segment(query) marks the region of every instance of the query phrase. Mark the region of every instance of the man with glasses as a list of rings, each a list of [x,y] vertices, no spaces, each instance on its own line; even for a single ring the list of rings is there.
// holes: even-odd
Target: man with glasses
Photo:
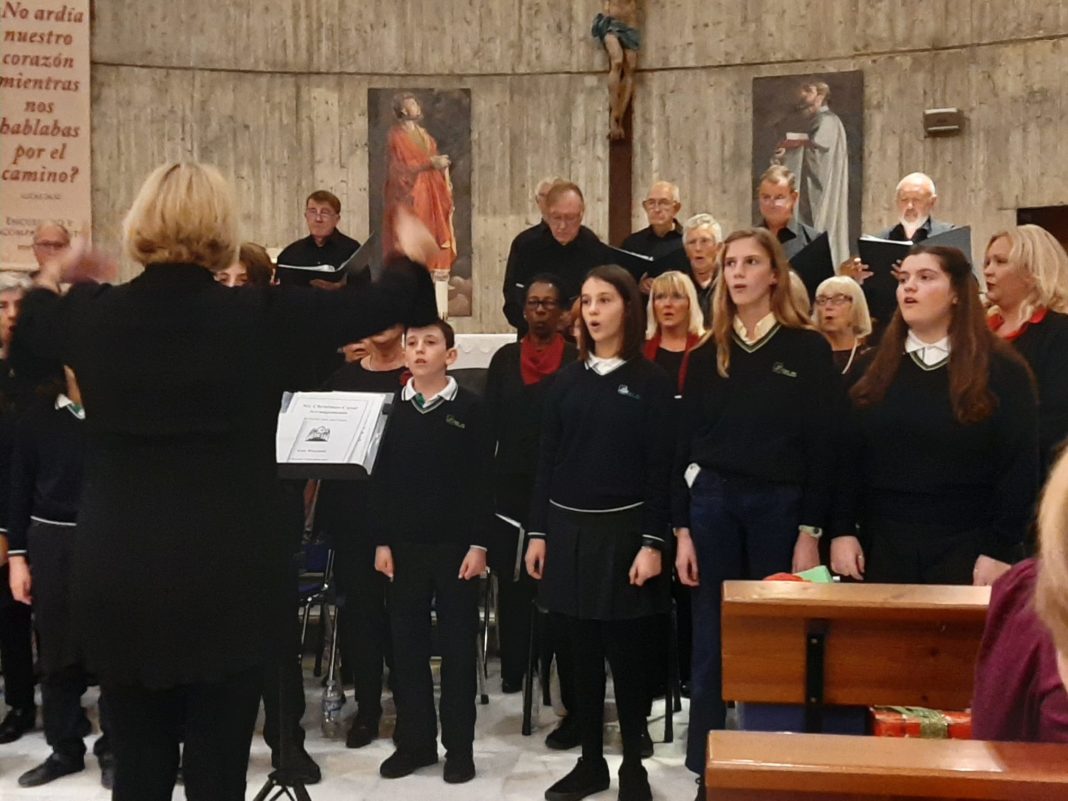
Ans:
[[[681,208],[680,196],[678,186],[666,181],[657,181],[652,186],[642,203],[649,225],[633,233],[625,239],[621,245],[622,249],[657,259],[678,252],[679,262],[675,267],[682,269],[686,266],[683,252],[682,227],[676,217]],[[644,272],[634,275],[644,294],[648,294],[651,276]]]
[[[572,301],[579,293],[584,276],[593,268],[613,261],[612,253],[591,230],[582,224],[584,215],[584,198],[581,190],[575,183],[562,181],[551,186],[545,201],[545,215],[546,227],[537,236],[521,241],[507,267],[503,289],[505,316],[522,338],[529,328],[524,315],[527,288],[535,275],[547,271],[556,275],[560,280],[565,308],[569,308]]]
[[[340,200],[330,191],[318,190],[307,196],[304,213],[309,235],[288,245],[278,256],[278,281],[284,285],[330,285],[344,282],[344,274],[285,269],[285,266],[304,267],[327,265],[337,268],[347,260],[360,246],[359,242],[337,230],[341,209]]]

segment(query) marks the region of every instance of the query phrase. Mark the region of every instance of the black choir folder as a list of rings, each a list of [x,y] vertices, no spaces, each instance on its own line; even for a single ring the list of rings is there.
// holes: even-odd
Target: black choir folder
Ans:
[[[835,275],[835,266],[832,258],[828,234],[823,232],[790,259],[790,264],[794,271],[799,275],[808,291],[810,299],[814,299],[819,285],[822,281]]]
[[[872,273],[862,285],[871,315],[884,324],[889,320],[897,306],[896,292],[897,286],[896,268],[908,253],[914,243],[883,239],[863,235],[858,241],[858,253],[861,260]],[[926,238],[921,244],[958,248],[971,262],[971,226],[963,226]]]
[[[394,393],[332,391],[284,393],[276,431],[276,459],[280,478],[366,480],[372,473],[393,401]]]
[[[655,278],[669,271],[676,270],[689,274],[690,270],[689,261],[682,246],[666,254],[656,258],[646,255],[637,253],[608,245],[607,247],[614,262],[628,271],[637,281],[644,275]]]
[[[291,283],[307,285],[312,279],[321,279],[334,282],[347,279],[354,280],[363,274],[364,270],[370,268],[374,248],[377,244],[377,232],[372,232],[364,244],[340,265],[336,266],[328,264],[306,265],[295,265],[279,263],[276,266],[278,271],[290,271],[295,278]]]

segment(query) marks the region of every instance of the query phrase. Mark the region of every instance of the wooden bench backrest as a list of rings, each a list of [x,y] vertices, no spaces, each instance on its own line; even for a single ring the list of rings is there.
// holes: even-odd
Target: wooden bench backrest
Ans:
[[[710,801],[876,801],[934,799],[957,799],[961,801],[1063,801],[1068,798],[1068,745],[908,739],[825,735],[717,731],[709,734],[706,779]]]
[[[801,704],[805,702],[806,635],[815,620],[826,627],[825,644],[824,703],[834,705],[908,705],[960,710],[970,705],[974,676],[974,665],[989,602],[989,588],[944,586],[843,584],[823,585],[789,582],[728,581],[723,585],[723,666],[724,698],[735,701]]]

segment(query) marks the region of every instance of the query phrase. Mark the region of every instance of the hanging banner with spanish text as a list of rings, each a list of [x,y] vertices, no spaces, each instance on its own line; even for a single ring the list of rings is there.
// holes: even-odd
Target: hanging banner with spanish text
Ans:
[[[0,269],[34,269],[36,265],[31,246],[34,228],[43,220],[59,220],[73,233],[89,234],[91,218],[90,79],[90,37],[89,0],[0,0],[0,29],[3,33],[0,54]]]

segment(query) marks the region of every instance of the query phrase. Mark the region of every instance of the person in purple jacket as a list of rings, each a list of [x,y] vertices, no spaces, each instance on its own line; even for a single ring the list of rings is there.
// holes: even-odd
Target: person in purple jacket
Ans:
[[[1044,492],[1039,511],[1040,558],[1024,560],[1009,570],[993,585],[991,601],[977,663],[973,713],[973,733],[976,739],[988,740],[1068,743],[1068,556],[1068,458],[1062,457],[1054,468]]]

